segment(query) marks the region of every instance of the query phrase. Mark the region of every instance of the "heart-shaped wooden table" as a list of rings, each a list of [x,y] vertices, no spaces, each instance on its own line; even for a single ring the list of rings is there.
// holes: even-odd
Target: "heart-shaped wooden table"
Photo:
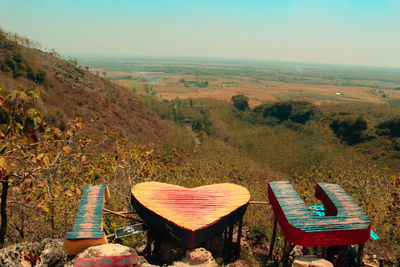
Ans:
[[[134,208],[142,219],[150,226],[156,230],[169,235],[176,239],[185,247],[192,248],[197,246],[212,238],[216,235],[223,232],[226,227],[234,224],[242,218],[246,210],[250,198],[250,194],[248,190],[241,186],[227,183],[207,185],[195,188],[187,188],[180,186],[157,182],[146,182],[135,185],[132,189],[132,196],[131,201]]]

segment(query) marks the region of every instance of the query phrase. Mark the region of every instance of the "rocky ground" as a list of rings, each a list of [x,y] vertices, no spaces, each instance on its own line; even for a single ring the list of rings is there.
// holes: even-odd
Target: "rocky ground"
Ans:
[[[184,250],[178,247],[177,244],[169,240],[162,239],[157,249],[158,253],[150,255],[144,252],[145,246],[136,248],[132,248],[118,244],[109,244],[91,247],[76,256],[69,256],[63,251],[63,239],[45,239],[39,243],[21,243],[8,246],[0,250],[0,266],[22,266],[27,267],[34,266],[38,266],[42,267],[47,266],[68,266],[72,267],[77,258],[89,258],[105,256],[119,256],[130,255],[135,253],[139,253],[139,266],[168,266],[185,267],[190,266],[205,267],[223,265],[233,267],[262,266],[277,266],[281,256],[274,253],[272,259],[267,259],[268,251],[268,246],[266,240],[256,243],[254,240],[254,234],[248,229],[244,229],[241,241],[241,257],[238,259],[235,255],[234,248],[227,252],[232,254],[232,257],[222,257],[222,252],[223,246],[221,238],[217,238],[207,243],[202,247],[190,250]],[[303,254],[308,254],[300,247],[296,246],[292,253],[292,258],[297,257],[292,266],[334,267],[331,263],[327,261]],[[366,259],[367,263],[366,266],[378,266],[378,262],[372,260]],[[235,234],[232,240],[236,240]],[[156,245],[152,245],[153,250]]]
[[[52,266],[56,267],[61,266],[68,266],[72,267],[77,257],[78,258],[90,258],[104,256],[121,256],[128,255],[138,252],[134,249],[118,244],[109,244],[90,247],[75,257],[67,255],[62,249],[63,240],[59,239],[46,239],[39,243],[22,243],[10,246],[0,250],[0,266],[19,266],[23,267],[38,266],[43,267],[48,266]],[[210,252],[203,248],[199,248],[192,250],[187,250],[185,256],[179,261],[173,262],[171,266],[181,267],[192,266],[218,266],[218,265]],[[139,265],[149,267],[158,265],[152,265],[143,257],[139,255]],[[249,265],[235,264],[231,266],[247,266]]]

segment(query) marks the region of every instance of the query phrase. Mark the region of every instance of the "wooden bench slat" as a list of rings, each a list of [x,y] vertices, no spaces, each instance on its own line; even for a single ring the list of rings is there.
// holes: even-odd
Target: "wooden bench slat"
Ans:
[[[109,198],[108,186],[104,184],[103,185],[83,186],[83,192],[78,210],[72,231],[68,232],[64,244],[64,248],[68,254],[75,255],[92,245],[106,244],[107,240],[103,231],[102,222],[102,217],[104,201]]]

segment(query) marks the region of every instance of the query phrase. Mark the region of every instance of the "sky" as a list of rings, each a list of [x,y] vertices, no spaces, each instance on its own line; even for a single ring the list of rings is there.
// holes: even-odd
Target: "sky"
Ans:
[[[41,43],[45,48],[54,49],[63,55],[96,55],[190,57],[251,59],[298,62],[310,62],[357,65],[388,66],[400,67],[400,1],[396,0],[243,0],[158,0],[30,0],[0,0],[0,26],[5,30],[12,31]]]

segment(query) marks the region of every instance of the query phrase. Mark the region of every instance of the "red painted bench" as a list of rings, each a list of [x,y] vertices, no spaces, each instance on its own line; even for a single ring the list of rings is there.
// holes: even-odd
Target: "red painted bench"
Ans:
[[[270,182],[268,186],[268,197],[276,218],[286,239],[293,244],[309,247],[326,246],[336,246],[365,243],[370,238],[371,222],[367,216],[350,195],[347,194],[343,188],[336,184],[324,183],[317,183],[315,193],[315,197],[322,201],[326,211],[326,216],[319,216],[309,210],[303,201],[288,181],[279,181],[277,182]]]

